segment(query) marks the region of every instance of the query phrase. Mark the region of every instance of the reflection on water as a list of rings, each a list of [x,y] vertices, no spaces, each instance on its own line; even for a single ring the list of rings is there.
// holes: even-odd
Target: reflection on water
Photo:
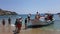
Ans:
[[[11,25],[8,25],[7,29],[8,27],[8,32],[11,32]]]
[[[2,27],[2,32],[5,32],[5,26]]]

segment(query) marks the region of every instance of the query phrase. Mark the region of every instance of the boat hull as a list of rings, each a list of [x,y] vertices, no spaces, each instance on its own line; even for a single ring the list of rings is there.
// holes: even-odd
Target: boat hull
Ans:
[[[45,22],[47,21],[44,22],[36,20],[38,21],[36,21],[32,20],[31,22],[27,24],[27,27],[30,28],[37,28],[47,26],[55,23],[54,22],[54,21]],[[28,24],[29,24],[29,25],[28,26]]]

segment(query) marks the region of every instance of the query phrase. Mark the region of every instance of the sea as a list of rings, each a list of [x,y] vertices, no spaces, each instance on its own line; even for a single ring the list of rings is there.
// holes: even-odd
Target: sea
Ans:
[[[22,17],[23,21],[22,24],[24,24],[25,17],[26,19],[28,14],[21,14],[19,15],[8,15],[0,16],[0,24],[1,24],[3,19],[5,19],[5,23],[9,24],[8,23],[8,19],[10,16],[11,20],[11,24],[15,24],[16,19],[20,17]],[[50,26],[42,27],[39,29],[45,30],[49,30],[56,31],[54,30],[59,31],[60,31],[60,16],[56,14],[54,14],[54,20],[55,18],[54,24],[48,25]],[[31,17],[31,19],[34,19],[35,15],[36,14],[32,14]],[[41,16],[44,16],[44,14],[41,14]]]

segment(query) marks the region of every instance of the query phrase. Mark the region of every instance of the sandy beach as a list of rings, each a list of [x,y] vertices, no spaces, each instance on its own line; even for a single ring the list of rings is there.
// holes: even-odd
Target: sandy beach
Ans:
[[[25,26],[22,26],[21,31],[19,34],[60,34],[60,31],[56,31],[48,30],[42,30],[39,28],[33,28],[35,29],[29,28],[25,30],[24,27]],[[14,34],[13,29],[14,31],[15,27],[6,25],[3,27],[4,26],[0,24],[0,34]]]

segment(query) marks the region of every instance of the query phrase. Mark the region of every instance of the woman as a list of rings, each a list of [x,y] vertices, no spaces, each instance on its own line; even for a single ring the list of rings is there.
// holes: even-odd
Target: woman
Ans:
[[[17,33],[19,33],[21,29],[22,25],[22,18],[20,18],[18,19],[17,28]]]

